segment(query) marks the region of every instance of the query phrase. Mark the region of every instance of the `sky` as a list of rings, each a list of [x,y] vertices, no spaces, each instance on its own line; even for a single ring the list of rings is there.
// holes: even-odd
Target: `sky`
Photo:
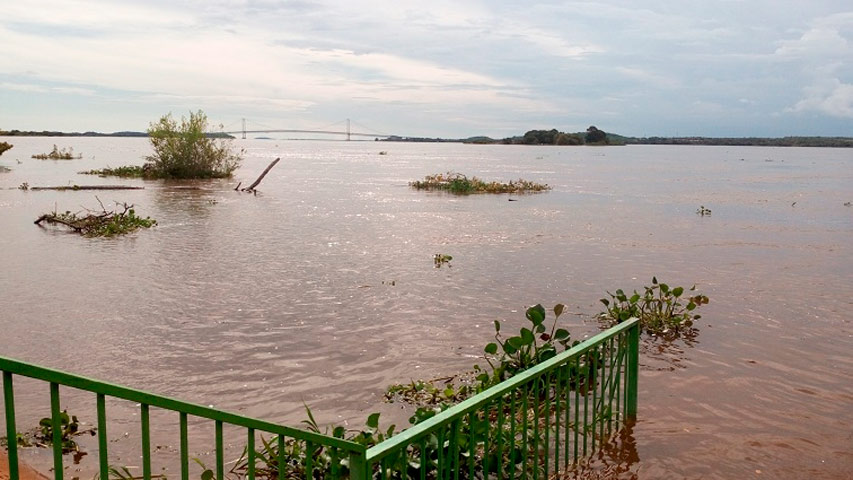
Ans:
[[[184,115],[201,108],[213,124],[239,131],[243,117],[250,129],[274,128],[313,129],[344,127],[349,117],[353,131],[411,136],[460,138],[482,134],[501,139],[533,129],[584,131],[592,124],[608,132],[634,136],[853,136],[853,2],[809,0],[591,1],[341,1],[240,1],[0,0],[0,130],[142,131],[165,114]]]

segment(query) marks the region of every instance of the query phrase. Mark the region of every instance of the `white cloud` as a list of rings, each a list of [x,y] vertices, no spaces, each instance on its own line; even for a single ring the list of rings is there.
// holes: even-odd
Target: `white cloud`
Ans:
[[[787,111],[796,112],[803,112],[812,111],[826,114],[834,117],[845,118],[853,118],[853,84],[849,84],[843,83],[837,79],[833,79],[820,85],[809,87],[806,92],[806,97],[798,102]]]

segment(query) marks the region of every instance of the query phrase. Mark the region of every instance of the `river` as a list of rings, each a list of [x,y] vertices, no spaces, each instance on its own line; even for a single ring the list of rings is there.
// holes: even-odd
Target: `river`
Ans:
[[[594,333],[605,290],[640,288],[655,276],[671,285],[693,286],[708,297],[695,339],[668,344],[646,337],[642,350],[638,421],[626,446],[600,466],[624,478],[849,478],[853,461],[853,206],[853,151],[845,149],[679,146],[567,147],[312,141],[236,140],[246,157],[233,179],[193,182],[126,180],[79,175],[77,171],[141,163],[150,150],[146,138],[5,138],[15,146],[0,158],[11,171],[0,176],[0,354],[277,422],[298,425],[308,404],[320,422],[360,426],[373,410],[398,423],[411,412],[381,402],[387,384],[450,375],[471,368],[494,333],[492,321],[501,318],[505,329],[522,327],[526,305],[566,303],[571,314],[564,317],[575,339]],[[126,201],[159,225],[123,238],[89,239],[32,224],[42,212],[100,208],[96,196],[106,205]],[[502,181],[520,178],[551,184],[553,191],[534,195],[456,196],[412,190],[407,182],[446,170]],[[47,393],[21,380],[18,425],[34,424],[46,411]],[[25,182],[32,186],[126,184],[146,187],[131,191],[26,191],[16,188]],[[111,407],[117,445],[138,428],[133,405]],[[82,154],[82,159],[66,161],[35,160],[30,155],[50,151],[54,143]],[[283,158],[252,195],[234,191],[237,182],[251,183],[275,156]],[[453,256],[449,265],[434,268],[435,253]],[[696,215],[700,205],[712,209],[711,216]]]

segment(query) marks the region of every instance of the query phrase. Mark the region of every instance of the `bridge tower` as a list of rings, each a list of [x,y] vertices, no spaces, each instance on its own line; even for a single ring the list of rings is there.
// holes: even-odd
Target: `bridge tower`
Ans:
[[[351,133],[350,124],[350,120],[351,119],[347,118],[347,136],[346,140],[349,141],[351,140]]]
[[[246,119],[244,118],[242,118],[242,139],[246,139]]]

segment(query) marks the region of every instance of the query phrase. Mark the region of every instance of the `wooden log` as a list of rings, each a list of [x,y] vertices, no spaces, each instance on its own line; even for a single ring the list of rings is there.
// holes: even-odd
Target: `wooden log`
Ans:
[[[135,190],[144,189],[144,187],[134,186],[112,185],[72,185],[70,186],[59,186],[37,187],[29,187],[29,190],[53,190],[57,191],[78,190]]]
[[[257,186],[273,167],[280,161],[280,156],[270,163],[258,178],[248,187],[243,189],[242,191],[254,191]]]

